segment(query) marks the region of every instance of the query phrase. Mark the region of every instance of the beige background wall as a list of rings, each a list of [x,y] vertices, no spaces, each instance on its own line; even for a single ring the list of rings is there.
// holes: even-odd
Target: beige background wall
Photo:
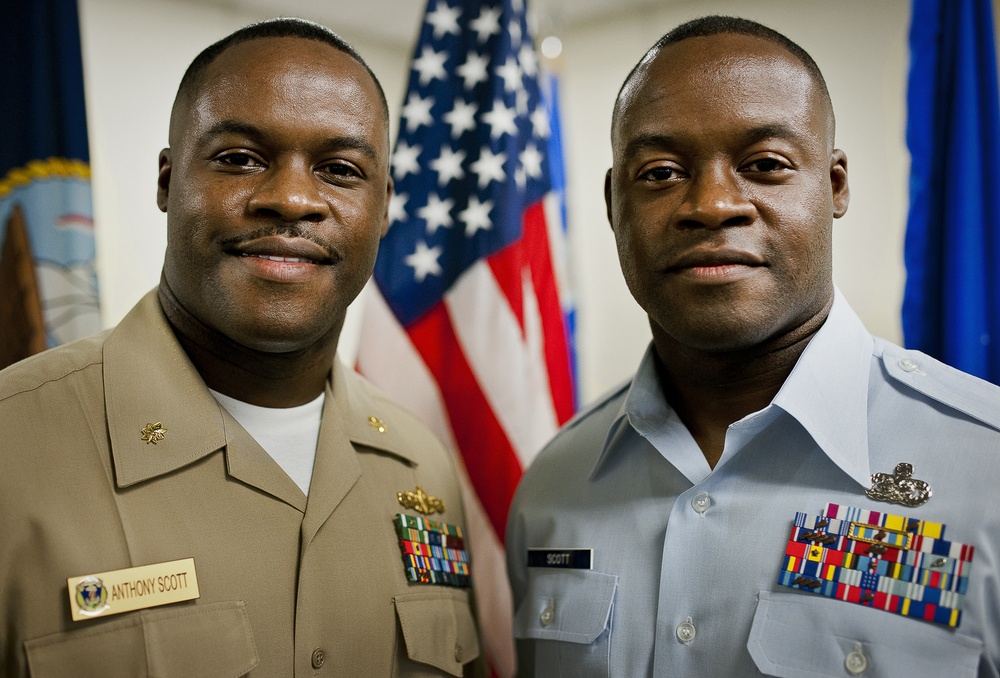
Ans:
[[[644,316],[624,288],[604,210],[601,182],[611,159],[608,135],[613,97],[630,68],[659,36],[683,20],[710,13],[728,13],[756,19],[788,35],[812,54],[827,78],[838,119],[838,146],[847,152],[852,199],[848,214],[835,225],[835,280],[872,332],[900,342],[899,310],[903,286],[902,247],[907,207],[908,158],[904,140],[909,0],[842,0],[836,4],[821,0],[660,0],[635,9],[615,11],[610,1],[607,15],[584,23],[554,22],[552,15],[539,16],[539,27],[556,26],[565,50],[555,65],[562,75],[562,107],[567,164],[572,273],[579,312],[579,346],[582,398],[587,401],[631,374],[650,335]],[[238,27],[273,14],[243,9],[239,2],[186,2],[179,0],[80,0],[80,7],[98,239],[98,264],[105,326],[115,324],[145,291],[157,284],[165,242],[165,218],[155,206],[156,155],[166,142],[169,107],[183,70],[200,49]],[[326,19],[326,23],[354,44],[379,76],[389,99],[394,125],[405,88],[416,24],[408,42],[387,41]],[[352,362],[358,341],[356,325],[350,316],[340,348],[345,359]],[[350,311],[354,319],[363,298]]]

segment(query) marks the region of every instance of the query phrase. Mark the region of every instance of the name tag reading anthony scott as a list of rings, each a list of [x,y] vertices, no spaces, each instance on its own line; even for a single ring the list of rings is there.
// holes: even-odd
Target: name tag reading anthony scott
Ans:
[[[566,548],[560,549],[528,548],[527,567],[578,569],[593,569],[593,548]]]
[[[193,557],[179,560],[69,578],[67,582],[73,621],[105,616],[200,598],[200,596]]]

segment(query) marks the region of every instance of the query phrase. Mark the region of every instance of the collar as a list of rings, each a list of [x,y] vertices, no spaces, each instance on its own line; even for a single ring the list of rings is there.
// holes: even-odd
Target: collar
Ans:
[[[843,471],[864,487],[868,486],[870,478],[867,413],[868,389],[874,341],[839,290],[835,288],[835,297],[829,316],[806,348],[770,405],[733,425],[751,433],[772,422],[783,411],[796,420],[810,435],[822,451]],[[630,387],[613,412],[604,446],[594,465],[593,476],[612,458],[627,437],[638,434],[651,442],[672,464],[695,484],[709,475],[711,471],[683,423],[664,397],[655,369],[655,350],[651,342],[645,353]],[[716,469],[732,456],[727,452]]]
[[[104,377],[106,412],[117,486],[123,488],[175,470],[199,460],[227,445],[222,408],[213,397],[173,334],[160,307],[155,289],[142,299],[110,334],[104,345]],[[143,428],[158,423],[165,429],[162,441],[154,444],[142,440]]]
[[[826,321],[807,346],[772,403],[796,419],[821,449],[834,463],[863,487],[870,484],[870,473],[867,412],[871,362],[874,350],[874,340],[839,291],[835,290],[834,304]]]
[[[393,455],[413,466],[418,465],[418,459],[413,453],[412,437],[405,434],[408,422],[404,423],[401,408],[393,403],[358,373],[345,367],[338,359],[332,369],[332,387],[335,403],[343,416],[347,435],[352,443],[376,449]]]
[[[176,339],[163,313],[155,290],[147,294],[112,331],[104,345],[104,374],[106,413],[117,487],[125,488],[187,466],[219,450],[226,449],[228,471],[237,478],[301,508],[306,498],[290,479],[261,469],[260,460],[268,456],[218,403]],[[391,454],[409,464],[416,465],[401,426],[393,426],[391,413],[397,412],[358,375],[334,360],[325,402],[317,458],[336,442],[359,444]],[[141,440],[144,427],[159,423],[164,431],[163,440],[155,444]],[[357,464],[351,445],[337,454]]]

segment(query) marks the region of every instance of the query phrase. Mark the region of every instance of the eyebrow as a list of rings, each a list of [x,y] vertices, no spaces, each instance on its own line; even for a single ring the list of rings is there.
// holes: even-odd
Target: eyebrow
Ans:
[[[228,134],[238,135],[262,142],[266,141],[268,136],[264,131],[252,124],[232,119],[226,119],[218,122],[213,125],[202,135],[202,139],[207,139]],[[323,145],[326,150],[357,150],[373,161],[378,161],[378,155],[374,147],[367,141],[359,137],[351,136],[340,136],[327,138]]]
[[[744,145],[750,145],[768,139],[799,139],[802,135],[789,126],[779,123],[756,126],[743,132],[742,141]],[[627,157],[640,151],[647,150],[656,150],[676,147],[680,142],[676,136],[659,134],[645,134],[631,139],[624,148],[623,155]]]

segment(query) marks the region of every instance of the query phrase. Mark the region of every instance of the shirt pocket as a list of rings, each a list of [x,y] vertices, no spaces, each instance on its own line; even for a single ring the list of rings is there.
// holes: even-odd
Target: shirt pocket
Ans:
[[[224,602],[209,604],[141,611],[101,623],[26,641],[25,648],[32,678],[64,678],[68,676],[100,676],[104,678],[134,678],[146,676],[161,678],[237,678],[250,672],[259,662],[248,617],[243,602]]]
[[[420,676],[440,676],[441,672],[454,676],[463,676],[463,665],[477,659],[480,653],[478,635],[470,605],[468,591],[455,589],[449,590],[436,588],[431,590],[416,592],[394,596],[394,603],[409,663],[405,659],[400,662],[393,675]],[[431,671],[426,667],[432,667],[438,671]]]
[[[562,667],[572,667],[570,675],[582,678],[609,676],[610,642],[615,594],[618,580],[617,576],[589,570],[529,568],[526,593],[515,613],[514,624],[514,636],[520,641],[532,640],[535,676],[564,676]]]
[[[885,678],[923,676],[944,676],[962,678],[977,676],[983,645],[981,641],[936,624],[846,602],[807,594],[777,593],[761,591],[747,647],[758,669],[766,675],[784,678],[809,678],[858,675],[864,678]]]

